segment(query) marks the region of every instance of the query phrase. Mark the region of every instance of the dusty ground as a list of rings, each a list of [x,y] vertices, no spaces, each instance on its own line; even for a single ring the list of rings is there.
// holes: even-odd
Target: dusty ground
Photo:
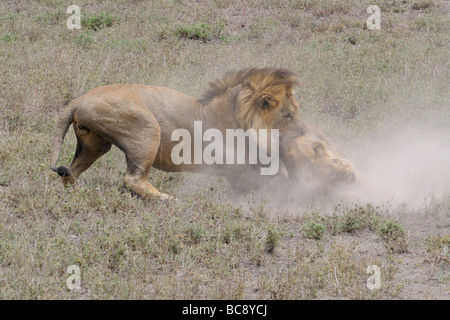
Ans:
[[[450,298],[450,195],[448,191],[450,138],[449,51],[449,1],[406,0],[377,1],[381,11],[381,30],[368,30],[366,26],[368,1],[344,0],[222,1],[218,0],[188,1],[76,1],[83,13],[82,30],[68,30],[66,24],[68,2],[61,0],[1,1],[0,9],[0,298],[5,299],[443,299]],[[347,157],[373,182],[372,192],[361,198],[300,200],[294,189],[287,198],[250,192],[236,195],[222,178],[154,171],[151,180],[156,187],[181,199],[176,204],[134,198],[121,184],[125,166],[123,154],[115,147],[82,176],[77,189],[63,189],[58,178],[48,169],[51,141],[57,115],[68,102],[92,88],[109,83],[137,83],[167,86],[197,97],[206,84],[229,70],[266,66],[286,67],[299,73],[301,82],[295,94],[300,103],[300,114],[309,122],[322,128]],[[68,267],[75,265],[81,271],[81,290],[67,288]],[[59,163],[68,165],[75,149],[75,139],[69,131]],[[370,290],[367,286],[368,266],[380,267],[381,288]]]

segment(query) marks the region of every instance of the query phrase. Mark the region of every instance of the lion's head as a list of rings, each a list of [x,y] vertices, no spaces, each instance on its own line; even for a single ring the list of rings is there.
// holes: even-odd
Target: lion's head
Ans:
[[[239,71],[226,73],[224,77],[213,82],[211,82],[209,87],[198,101],[205,105],[219,106],[219,109],[226,105],[231,105],[233,112],[233,116],[239,127],[245,130],[250,128],[255,129],[278,129],[281,131],[294,128],[298,131],[304,127],[304,123],[301,120],[298,113],[298,105],[293,92],[294,87],[298,84],[298,76],[293,72],[285,69],[271,68],[252,68]]]
[[[289,172],[290,178],[299,179],[305,182],[315,182],[322,186],[328,186],[340,183],[353,183],[357,181],[359,175],[353,165],[347,160],[335,154],[328,148],[324,142],[315,140],[305,136],[301,136],[292,140],[292,142],[284,159]]]
[[[323,142],[316,141],[311,145],[316,155],[312,161],[312,170],[319,180],[323,183],[331,184],[343,182],[346,183],[354,183],[357,179],[356,170],[348,160],[337,156],[327,149]]]

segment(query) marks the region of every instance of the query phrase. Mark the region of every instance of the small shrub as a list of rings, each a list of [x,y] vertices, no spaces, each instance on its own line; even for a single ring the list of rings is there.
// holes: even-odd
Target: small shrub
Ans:
[[[432,262],[446,264],[444,265],[450,264],[450,235],[446,235],[442,237],[438,236],[428,239],[427,244],[427,252],[430,257]]]
[[[198,40],[206,42],[211,40],[211,28],[208,24],[202,23],[192,26],[181,26],[176,29],[175,34],[177,37],[181,39],[181,38],[193,40]]]
[[[313,221],[305,224],[302,229],[303,234],[305,238],[319,240],[324,236],[326,228],[322,223]]]
[[[119,18],[106,13],[101,13],[99,14],[94,16],[88,17],[82,19],[82,26],[90,30],[94,31],[98,31],[105,28],[110,27],[119,21]]]
[[[393,252],[402,253],[407,252],[407,238],[405,230],[403,226],[397,222],[390,220],[383,221],[377,226],[376,232],[384,241],[386,246],[389,250]]]
[[[366,224],[364,220],[361,216],[349,214],[347,214],[338,219],[340,220],[337,226],[336,227],[336,231],[339,233],[352,233],[365,227],[367,225]]]
[[[278,244],[280,236],[279,232],[278,232],[275,230],[269,230],[266,237],[265,241],[264,248],[266,252],[273,253],[273,252],[275,248]]]
[[[364,206],[356,205],[345,209],[345,211],[340,215],[337,210],[330,219],[331,223],[331,228],[334,234],[343,233],[351,233],[363,229],[367,228],[371,229],[371,225],[373,224],[373,220],[379,215],[378,211],[380,208],[370,205]]]
[[[405,235],[405,231],[403,227],[398,223],[391,220],[388,220],[380,225],[378,230],[381,237],[385,239],[394,239],[394,240],[400,237],[404,237]]]

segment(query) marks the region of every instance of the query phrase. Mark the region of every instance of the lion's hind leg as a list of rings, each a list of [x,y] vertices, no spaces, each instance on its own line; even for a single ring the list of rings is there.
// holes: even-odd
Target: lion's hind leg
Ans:
[[[172,197],[162,192],[158,191],[155,187],[150,184],[148,180],[158,146],[157,145],[153,148],[147,145],[147,152],[137,154],[126,152],[127,166],[127,171],[124,177],[124,184],[139,195],[145,198],[150,198],[171,199]]]
[[[172,197],[164,193],[159,191],[149,183],[148,178],[160,144],[160,127],[157,121],[151,113],[142,108],[137,109],[136,113],[130,112],[129,117],[134,120],[134,126],[127,126],[127,135],[118,135],[115,144],[125,153],[127,165],[127,171],[123,180],[125,185],[139,195],[145,198],[150,198],[171,199]]]

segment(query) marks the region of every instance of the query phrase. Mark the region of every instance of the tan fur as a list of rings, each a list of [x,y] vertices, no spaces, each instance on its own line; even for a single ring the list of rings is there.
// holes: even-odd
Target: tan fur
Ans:
[[[296,138],[292,140],[290,147],[285,159],[287,168],[290,168],[290,174],[294,179],[301,180],[305,183],[313,183],[325,186],[334,185],[338,183],[352,183],[356,181],[359,175],[353,165],[347,160],[335,154],[327,147],[325,143],[304,135]]]
[[[298,104],[293,95],[293,89],[297,82],[297,76],[292,72],[284,69],[265,68],[261,69],[249,69],[228,73],[222,78],[210,84],[210,88],[198,100],[172,89],[162,87],[138,85],[111,85],[95,88],[70,103],[60,116],[54,138],[51,168],[61,176],[65,185],[75,183],[80,174],[90,167],[99,157],[108,152],[113,144],[126,153],[127,169],[123,182],[140,196],[168,198],[169,196],[158,191],[147,181],[152,167],[167,171],[204,171],[229,177],[239,177],[243,173],[249,172],[249,167],[244,165],[211,165],[187,164],[177,165],[172,162],[171,150],[179,142],[171,140],[171,134],[175,129],[186,128],[194,137],[193,130],[194,121],[202,121],[204,131],[210,128],[220,129],[224,134],[226,129],[249,128],[279,129],[281,140],[286,145],[290,145],[296,139],[312,132],[322,141],[320,132],[311,128],[298,116]],[[69,167],[56,167],[65,133],[72,122],[77,140],[77,149],[73,160]],[[301,152],[302,148],[288,148],[281,149],[281,158],[286,161],[287,171],[294,171],[299,166],[294,162],[295,157],[287,156],[288,152]]]

